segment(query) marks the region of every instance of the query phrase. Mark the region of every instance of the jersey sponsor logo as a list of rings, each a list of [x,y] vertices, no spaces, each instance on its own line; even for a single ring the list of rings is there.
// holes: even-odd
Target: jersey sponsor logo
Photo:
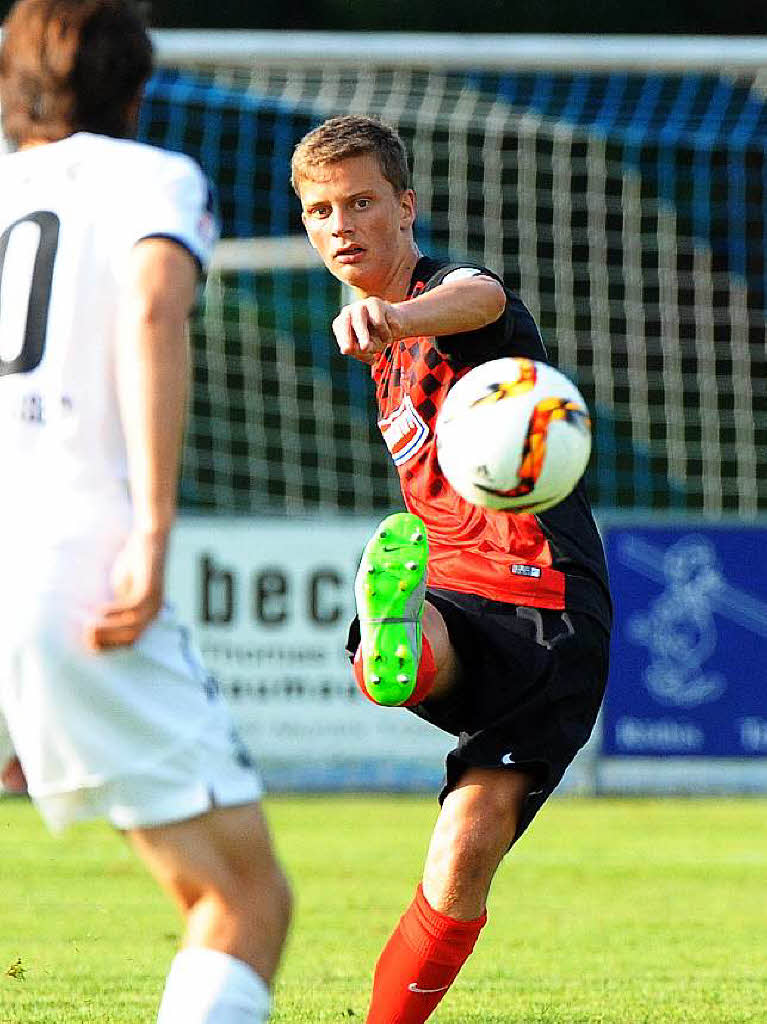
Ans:
[[[537,566],[521,564],[513,564],[510,570],[512,574],[532,578],[541,578],[541,569]]]
[[[398,466],[408,461],[423,446],[429,435],[429,428],[413,406],[412,401],[409,396],[404,398],[398,409],[385,419],[379,422],[380,429],[394,462]]]
[[[445,991],[451,986],[447,985],[436,988],[420,988],[415,982],[408,984],[408,990],[415,993],[426,994],[430,994]]]

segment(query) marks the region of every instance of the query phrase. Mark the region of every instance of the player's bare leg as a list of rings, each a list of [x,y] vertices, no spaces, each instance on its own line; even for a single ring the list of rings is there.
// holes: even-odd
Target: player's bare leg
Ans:
[[[171,969],[158,1020],[163,1024],[175,1024],[177,1018],[213,1024],[265,1020],[269,1007],[268,987],[273,981],[289,926],[291,907],[290,888],[274,856],[265,820],[257,803],[243,806],[217,809],[194,819],[155,828],[133,829],[128,837],[156,879],[179,905],[187,923],[183,947]],[[207,998],[212,1005],[209,1015],[199,1009],[199,1002]],[[207,981],[203,993],[195,982],[204,975]],[[184,1005],[187,988],[195,1011]]]
[[[493,877],[514,838],[524,802],[533,782],[529,775],[513,770],[474,768],[468,770],[445,799],[431,839],[424,869],[423,882],[424,894],[432,907],[459,920],[471,920],[483,913]]]

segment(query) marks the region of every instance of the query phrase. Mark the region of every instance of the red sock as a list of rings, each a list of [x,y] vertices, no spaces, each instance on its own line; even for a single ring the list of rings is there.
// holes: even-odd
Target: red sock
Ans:
[[[425,634],[422,637],[422,650],[417,673],[415,689],[409,698],[404,702],[403,706],[413,706],[424,700],[433,687],[436,678],[437,670],[432,648]],[[364,685],[362,651],[361,644],[357,649],[353,662],[353,673],[359,689],[368,699],[375,703]]]
[[[419,884],[415,898],[403,916],[384,949],[376,966],[371,1002],[366,1024],[423,1024],[438,1004],[472,951],[487,917],[486,913],[473,921],[459,921],[434,910],[427,901]]]

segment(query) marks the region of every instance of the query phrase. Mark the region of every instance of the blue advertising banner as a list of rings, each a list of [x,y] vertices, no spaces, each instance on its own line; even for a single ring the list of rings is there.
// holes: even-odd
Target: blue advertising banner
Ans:
[[[606,528],[605,542],[616,609],[610,676],[603,715],[603,755],[610,757],[767,757],[767,528],[736,526],[641,527]]]

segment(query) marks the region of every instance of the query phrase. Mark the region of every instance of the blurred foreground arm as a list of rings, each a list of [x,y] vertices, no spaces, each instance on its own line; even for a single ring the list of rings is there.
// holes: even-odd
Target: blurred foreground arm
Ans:
[[[134,246],[129,266],[129,279],[120,318],[117,342],[117,389],[126,444],[134,520],[132,530],[111,571],[114,600],[97,610],[85,633],[85,643],[95,651],[132,644],[159,613],[163,599],[165,562],[170,532],[176,514],[176,493],[188,391],[189,363],[187,321],[194,302],[198,273],[197,263],[183,247],[170,240],[151,237]]]

